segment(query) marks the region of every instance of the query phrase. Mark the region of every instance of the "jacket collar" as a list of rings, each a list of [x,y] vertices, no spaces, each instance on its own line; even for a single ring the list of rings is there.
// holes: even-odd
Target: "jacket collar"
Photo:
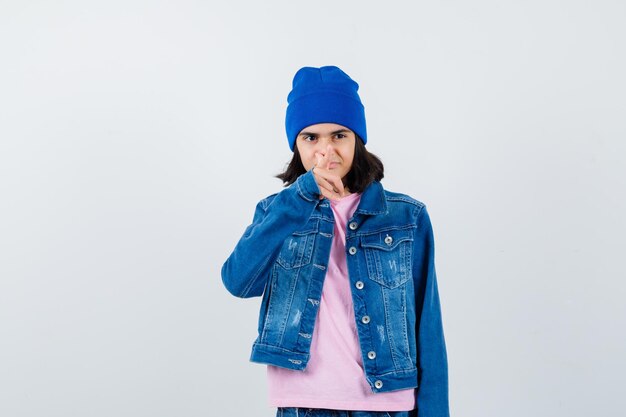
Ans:
[[[385,193],[382,185],[379,181],[375,181],[368,185],[361,195],[360,201],[354,215],[359,214],[372,215],[383,214],[387,212],[387,206]],[[328,199],[324,198],[319,201],[319,207],[331,207]]]
[[[363,214],[372,215],[383,214],[387,212],[387,206],[385,194],[382,185],[379,181],[375,181],[366,187],[361,196],[360,202],[354,214]]]

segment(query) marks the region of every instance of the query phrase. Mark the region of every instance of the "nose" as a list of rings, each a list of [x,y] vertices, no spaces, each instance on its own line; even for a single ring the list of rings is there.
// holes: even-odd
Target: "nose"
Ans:
[[[317,152],[321,153],[324,157],[328,152],[332,153],[335,152],[335,145],[332,141],[332,140],[324,138],[320,138],[322,139],[318,140],[317,147]]]
[[[323,144],[321,140],[317,145],[317,150],[316,148],[315,154],[323,157],[330,156],[334,155],[336,152],[333,144],[329,142],[324,143]]]

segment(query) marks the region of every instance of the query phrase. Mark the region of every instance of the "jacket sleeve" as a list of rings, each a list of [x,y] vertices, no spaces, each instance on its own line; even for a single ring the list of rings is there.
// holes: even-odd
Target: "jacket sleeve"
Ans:
[[[422,206],[417,216],[417,223],[414,258],[414,269],[416,300],[416,321],[418,376],[417,401],[417,417],[449,417],[447,352],[445,343],[435,267],[435,258],[434,237],[430,218],[425,206]]]
[[[233,251],[223,265],[221,271],[222,280],[224,285],[229,292],[237,297],[246,298],[262,295],[274,260],[286,238],[300,227],[304,226],[313,212],[319,199],[319,189],[311,171],[302,175],[290,186],[281,191],[270,202],[266,199],[261,201],[257,205],[252,223],[246,229]]]

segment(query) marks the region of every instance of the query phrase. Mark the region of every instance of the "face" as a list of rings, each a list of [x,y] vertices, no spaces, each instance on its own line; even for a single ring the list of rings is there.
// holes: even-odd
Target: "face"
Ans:
[[[299,133],[296,139],[296,145],[300,154],[303,165],[307,172],[317,163],[319,156],[324,156],[329,152],[328,145],[331,145],[329,157],[330,164],[328,168],[331,172],[335,172],[340,178],[344,179],[347,174],[351,169],[354,157],[356,136],[354,132],[342,125],[331,123],[321,123],[306,127]]]

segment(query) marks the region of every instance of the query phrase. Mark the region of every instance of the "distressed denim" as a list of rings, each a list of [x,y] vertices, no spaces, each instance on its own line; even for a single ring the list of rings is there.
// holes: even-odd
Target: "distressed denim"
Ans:
[[[391,411],[387,412],[373,411],[356,411],[334,410],[322,409],[300,408],[291,407],[283,408],[279,407],[277,410],[276,417],[411,417],[411,412],[407,411],[395,412]]]
[[[365,376],[373,393],[416,388],[418,417],[449,417],[447,358],[434,260],[434,243],[432,226],[425,205],[409,196],[384,190],[380,182],[373,182],[362,193],[360,202],[346,229],[346,256],[357,330]],[[310,346],[334,231],[334,218],[328,199],[319,199],[319,189],[311,171],[300,176],[291,186],[262,200],[257,204],[253,220],[222,267],[222,280],[227,290],[235,296],[244,298],[262,296],[258,325],[258,336],[253,345],[250,360],[296,370],[305,370],[310,357]]]

